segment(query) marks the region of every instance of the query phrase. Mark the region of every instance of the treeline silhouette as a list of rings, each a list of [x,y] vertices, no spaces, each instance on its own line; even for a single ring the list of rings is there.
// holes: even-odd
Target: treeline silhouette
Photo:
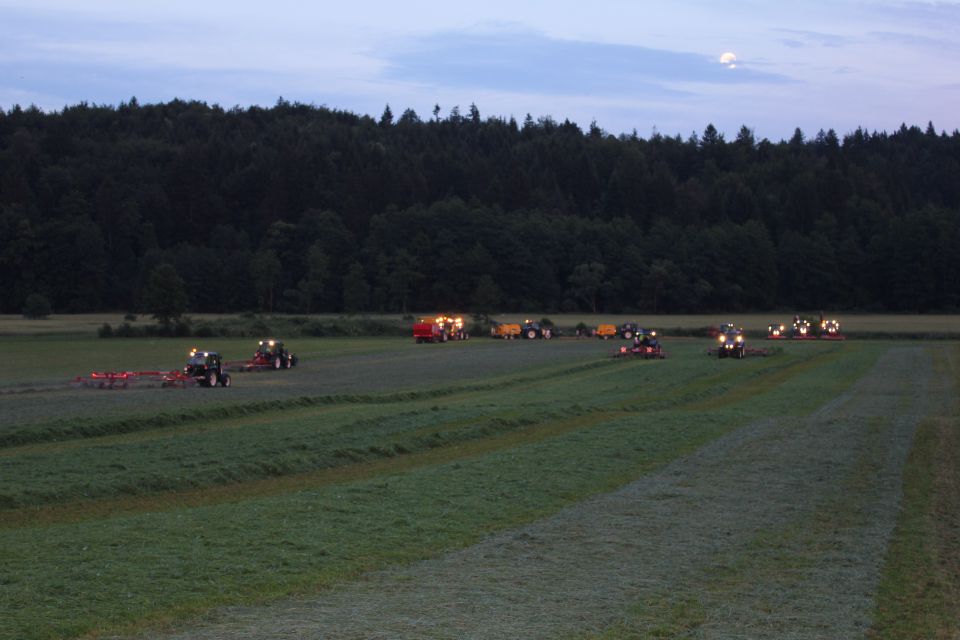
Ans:
[[[423,118],[409,109],[396,118],[388,106],[379,119],[281,100],[272,108],[229,109],[193,101],[143,105],[134,100],[115,106],[81,104],[53,112],[15,107],[0,115],[0,313],[20,313],[28,296],[43,296],[56,312],[143,310],[145,285],[161,264],[173,265],[193,312],[264,310],[297,312],[447,310],[492,310],[694,312],[721,310],[808,309],[954,311],[960,306],[960,133],[904,125],[893,133],[858,130],[839,136],[833,130],[776,142],[756,138],[746,126],[730,141],[710,125],[690,137],[609,135],[594,124],[588,130],[547,117],[524,119],[482,118],[476,106]]]

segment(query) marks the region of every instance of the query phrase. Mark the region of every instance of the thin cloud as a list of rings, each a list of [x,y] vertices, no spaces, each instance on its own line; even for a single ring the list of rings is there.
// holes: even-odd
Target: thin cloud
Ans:
[[[787,29],[781,28],[773,31],[786,34],[792,37],[780,41],[795,48],[812,45],[817,45],[836,48],[847,46],[855,42],[853,39],[836,34],[806,30]]]
[[[684,85],[693,84],[727,85],[749,83],[782,83],[789,80],[783,76],[754,70],[739,63],[736,69],[727,68],[716,59],[698,54],[626,45],[555,39],[536,32],[515,30],[455,31],[436,33],[417,40],[387,58],[384,74],[390,79],[427,85],[501,91],[520,91],[562,95],[602,94],[607,95],[679,95]]]

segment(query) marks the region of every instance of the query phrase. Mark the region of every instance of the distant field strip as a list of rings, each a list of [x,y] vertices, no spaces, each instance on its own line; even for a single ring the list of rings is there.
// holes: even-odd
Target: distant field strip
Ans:
[[[234,638],[551,638],[587,635],[613,638],[658,636],[711,637],[860,638],[867,631],[873,612],[874,594],[899,499],[899,476],[916,426],[929,408],[930,363],[922,349],[893,349],[854,388],[806,417],[757,420],[614,492],[591,498],[534,524],[496,534],[471,547],[406,567],[381,571],[310,598],[298,598],[268,607],[237,607],[221,610],[206,622],[163,637],[183,639]]]

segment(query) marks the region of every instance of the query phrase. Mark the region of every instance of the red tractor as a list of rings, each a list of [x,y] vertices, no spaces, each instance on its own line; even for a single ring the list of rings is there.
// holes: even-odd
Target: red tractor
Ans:
[[[791,338],[795,340],[812,340],[816,338],[812,330],[811,323],[807,320],[795,315],[793,322],[791,332]]]
[[[251,360],[244,363],[243,369],[249,370],[273,369],[277,370],[282,369],[289,369],[297,365],[298,360],[297,356],[288,351],[285,347],[283,341],[272,339],[266,339],[259,342],[258,347]]]

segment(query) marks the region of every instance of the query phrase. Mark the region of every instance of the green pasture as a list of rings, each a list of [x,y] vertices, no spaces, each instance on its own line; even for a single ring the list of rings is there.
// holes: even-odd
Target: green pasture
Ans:
[[[668,359],[661,361],[611,359],[613,344],[595,340],[517,341],[474,340],[443,345],[417,345],[406,339],[297,339],[288,345],[301,356],[301,367],[288,371],[238,375],[231,389],[75,389],[64,382],[87,369],[176,368],[191,345],[220,350],[233,359],[253,350],[248,339],[103,340],[62,336],[3,336],[0,344],[19,371],[0,375],[0,521],[0,638],[65,638],[136,632],[181,623],[220,604],[256,604],[290,594],[306,594],[352,579],[365,571],[408,563],[470,545],[494,531],[534,521],[599,492],[610,491],[753,421],[807,415],[847,390],[892,346],[882,341],[786,344],[772,357],[722,362],[705,356],[709,340],[668,339]],[[900,574],[894,574],[884,588],[896,591]],[[677,616],[674,605],[662,615]]]

